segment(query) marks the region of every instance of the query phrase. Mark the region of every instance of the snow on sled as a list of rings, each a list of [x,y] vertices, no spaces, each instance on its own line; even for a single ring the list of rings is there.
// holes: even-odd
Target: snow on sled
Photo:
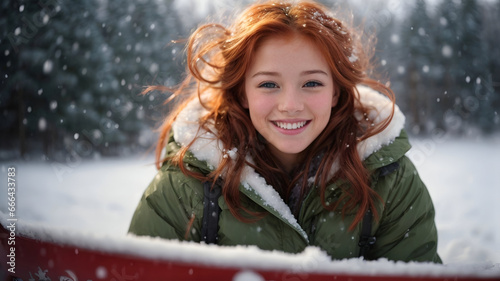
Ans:
[[[129,236],[111,237],[77,233],[62,229],[50,229],[41,225],[27,224],[16,221],[10,221],[4,216],[0,216],[1,225],[0,232],[1,265],[0,280],[50,280],[55,281],[102,280],[225,280],[246,281],[269,280],[349,280],[353,281],[374,280],[500,280],[500,265],[464,265],[446,266],[427,263],[406,263],[383,260],[375,261],[364,261],[360,259],[333,261],[318,248],[310,247],[300,254],[263,251],[255,247],[223,247],[195,243],[172,241],[155,238]]]

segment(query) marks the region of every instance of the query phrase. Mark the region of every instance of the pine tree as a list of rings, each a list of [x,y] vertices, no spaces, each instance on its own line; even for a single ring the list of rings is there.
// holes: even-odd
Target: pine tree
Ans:
[[[492,79],[491,86],[493,93],[491,100],[491,105],[494,111],[493,126],[497,132],[500,128],[500,48],[497,47],[500,45],[500,37],[497,35],[500,34],[500,26],[497,21],[500,17],[500,0],[498,0],[486,9],[489,13],[487,19],[487,31],[484,36],[486,38],[488,46],[488,52],[490,55],[490,63],[489,67]]]
[[[0,64],[7,66],[2,68],[0,109],[5,121],[0,128],[3,134],[16,137],[2,140],[2,147],[9,148],[20,142],[20,155],[40,148],[51,158],[74,154],[86,156],[93,152],[106,153],[119,153],[123,147],[149,147],[150,143],[139,133],[150,126],[165,113],[158,110],[162,103],[160,95],[140,96],[141,87],[153,84],[173,84],[179,80],[181,60],[175,61],[180,47],[173,49],[165,46],[173,39],[178,39],[184,31],[178,24],[178,16],[172,6],[172,1],[141,1],[127,5],[118,0],[102,1],[72,1],[48,0],[39,2],[3,1],[0,7],[3,15],[9,15],[0,19],[0,31],[2,35]]]
[[[6,107],[17,108],[12,115],[17,119],[18,127],[10,127],[10,131],[16,132],[21,145],[20,154],[25,155],[29,143],[35,150],[37,144],[42,144],[46,154],[50,154],[63,143],[64,138],[77,129],[74,125],[78,119],[81,93],[94,93],[92,85],[99,84],[95,78],[105,76],[99,74],[99,70],[104,69],[104,61],[95,50],[99,43],[99,33],[92,34],[94,21],[92,17],[96,1],[75,1],[71,3],[53,0],[55,1],[24,2],[12,1],[2,6],[13,16],[6,25],[7,35],[2,44],[6,57],[9,73],[3,82],[2,95],[6,97]],[[73,117],[68,119],[68,114],[73,114]]]
[[[114,88],[109,91],[117,94],[114,98],[107,98],[108,118],[114,122],[126,136],[126,140],[118,140],[119,142],[138,143],[139,133],[148,124],[152,126],[165,114],[158,110],[165,96],[154,93],[144,97],[140,93],[145,86],[161,84],[171,86],[180,80],[180,62],[178,56],[180,52],[180,46],[171,45],[171,41],[179,38],[185,32],[179,23],[179,18],[173,7],[173,1],[162,1],[148,0],[125,3],[118,0],[110,0],[105,7],[106,14],[103,18],[102,26],[106,41],[112,49],[113,54],[111,67],[115,78],[112,84]]]
[[[461,75],[459,63],[461,56],[460,50],[462,33],[460,21],[460,14],[459,7],[454,0],[444,0],[437,8],[436,20],[440,28],[434,39],[436,44],[437,62],[440,68],[439,77],[442,82],[434,87],[440,95],[438,97],[441,110],[441,116],[436,116],[436,121],[442,121],[442,125],[445,130],[459,131],[462,126],[462,118],[453,110],[456,98],[459,94],[459,88],[456,83],[456,77]]]
[[[3,15],[0,18],[0,104],[2,119],[0,123],[0,134],[4,137],[0,138],[1,157],[8,157],[7,152],[19,144],[16,150],[22,156],[26,151],[26,131],[23,122],[26,111],[24,100],[18,92],[21,84],[24,72],[19,71],[17,66],[20,64],[18,54],[23,47],[30,42],[37,30],[32,30],[28,31],[28,25],[20,19],[28,19],[26,15],[33,14],[39,7],[26,6],[20,1],[9,0],[11,1],[3,1],[0,5],[0,13]]]
[[[420,131],[425,132],[429,125],[425,122],[430,120],[429,115],[430,106],[428,102],[433,98],[429,93],[428,85],[432,84],[430,72],[433,65],[432,55],[434,47],[432,38],[430,35],[431,29],[430,18],[428,14],[425,0],[417,0],[407,20],[402,25],[403,27],[401,36],[402,40],[402,48],[407,52],[405,73],[405,78],[406,85],[405,90],[409,98],[410,112],[410,121],[412,124],[411,131],[417,135]],[[430,127],[435,127],[431,123]]]

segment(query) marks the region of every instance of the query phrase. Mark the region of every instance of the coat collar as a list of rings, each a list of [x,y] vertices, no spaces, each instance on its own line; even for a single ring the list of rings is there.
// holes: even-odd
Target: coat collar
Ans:
[[[215,169],[219,164],[223,157],[232,157],[236,152],[236,147],[229,151],[225,151],[221,142],[217,140],[213,133],[204,130],[199,128],[198,120],[207,113],[206,109],[199,103],[198,99],[194,99],[180,112],[172,126],[172,129],[175,141],[182,146],[186,146],[196,138],[190,147],[190,151],[198,160],[205,161],[210,169]],[[242,191],[248,195],[255,201],[271,212],[279,216],[283,221],[291,226],[295,229],[307,240],[307,235],[297,222],[290,209],[281,198],[274,188],[266,183],[263,177],[258,174],[254,169],[249,166],[245,166],[241,178]],[[393,118],[390,124],[382,132],[359,143],[357,147],[360,157],[364,160],[379,149],[392,143],[399,135],[404,126],[405,117],[396,105]],[[392,109],[392,105],[391,101],[381,94],[365,86],[357,86],[360,96],[360,102],[371,109],[367,116],[360,114],[355,114],[358,119],[367,117],[375,123],[379,123],[383,120],[388,117]],[[333,174],[339,167],[332,167],[331,173]]]

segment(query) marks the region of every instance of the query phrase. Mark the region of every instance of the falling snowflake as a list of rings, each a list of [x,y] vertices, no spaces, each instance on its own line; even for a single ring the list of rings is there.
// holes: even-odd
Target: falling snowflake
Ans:
[[[44,62],[43,68],[43,72],[46,74],[48,74],[52,72],[53,68],[53,62],[50,60],[48,60]]]
[[[453,52],[453,51],[452,47],[448,45],[444,45],[442,48],[441,52],[444,57],[448,58],[452,56]]]

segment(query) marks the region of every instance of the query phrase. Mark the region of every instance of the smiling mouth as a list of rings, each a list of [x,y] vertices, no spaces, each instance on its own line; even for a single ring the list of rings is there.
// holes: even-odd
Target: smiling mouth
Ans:
[[[273,124],[282,129],[288,130],[292,130],[299,129],[305,126],[309,121],[302,121],[300,122],[273,122]]]

